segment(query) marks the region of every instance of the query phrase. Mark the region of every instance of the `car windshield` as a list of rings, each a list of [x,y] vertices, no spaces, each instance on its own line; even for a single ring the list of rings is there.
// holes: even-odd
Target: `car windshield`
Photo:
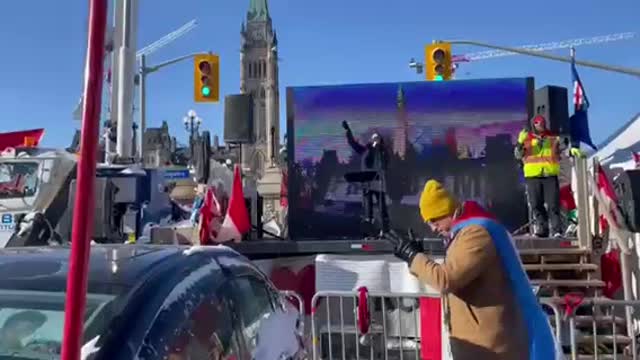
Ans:
[[[8,162],[6,163],[0,163],[0,199],[20,198],[21,197],[32,196],[36,193],[38,182],[38,162]]]
[[[65,297],[64,293],[14,291],[0,290],[0,359],[10,358],[21,359],[56,359],[60,358],[64,319],[64,309]],[[111,318],[111,305],[115,296],[88,294],[85,315],[85,339],[93,339],[101,333]]]

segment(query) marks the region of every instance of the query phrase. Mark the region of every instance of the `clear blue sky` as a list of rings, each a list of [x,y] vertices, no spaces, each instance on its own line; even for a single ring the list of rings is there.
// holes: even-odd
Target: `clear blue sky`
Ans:
[[[519,45],[637,30],[640,23],[640,2],[636,0],[620,0],[605,2],[594,0],[481,1],[465,0],[450,2],[415,0],[330,0],[316,1],[270,0],[269,5],[279,39],[281,101],[284,114],[285,86],[363,82],[408,81],[421,79],[406,65],[411,57],[421,58],[424,44],[434,39],[465,38],[505,45]],[[81,93],[87,22],[87,1],[5,1],[0,12],[0,43],[3,49],[0,59],[0,131],[46,127],[45,145],[66,146],[79,122],[72,120],[71,114]],[[141,0],[139,47],[146,45],[194,18],[200,23],[197,29],[149,57],[150,64],[191,52],[211,50],[221,56],[221,94],[237,93],[239,89],[239,29],[250,0],[183,0],[179,2],[164,0]],[[148,126],[158,126],[162,120],[168,120],[173,134],[185,139],[181,118],[193,107],[204,119],[204,127],[222,135],[222,105],[197,105],[193,104],[191,62],[187,61],[150,76],[148,83]],[[639,79],[630,76],[580,68],[580,73],[591,101],[590,122],[593,139],[599,143],[640,110],[638,99]],[[548,84],[570,86],[570,65],[519,56],[487,60],[463,65],[457,78],[535,76],[537,87]],[[640,38],[619,42],[577,48],[578,58],[640,68]],[[459,47],[454,52],[461,53],[482,50]],[[284,134],[284,116],[280,117]]]

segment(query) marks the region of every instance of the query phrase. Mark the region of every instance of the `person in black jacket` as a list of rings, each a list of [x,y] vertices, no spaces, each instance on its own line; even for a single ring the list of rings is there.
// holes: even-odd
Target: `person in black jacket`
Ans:
[[[343,120],[342,125],[346,132],[347,141],[353,150],[361,156],[361,171],[376,171],[378,174],[375,180],[368,186],[365,186],[363,190],[363,204],[366,221],[373,223],[374,221],[373,211],[374,205],[374,198],[379,207],[381,224],[383,233],[389,231],[389,219],[386,201],[386,177],[387,157],[385,145],[383,139],[378,133],[374,133],[368,143],[364,145],[360,144],[354,137],[348,123]]]

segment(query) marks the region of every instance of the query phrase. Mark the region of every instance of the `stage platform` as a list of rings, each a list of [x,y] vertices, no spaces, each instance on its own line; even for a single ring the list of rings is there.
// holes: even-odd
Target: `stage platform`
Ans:
[[[259,258],[279,256],[297,256],[317,254],[354,254],[389,253],[393,251],[392,245],[388,241],[382,240],[342,239],[297,240],[281,240],[263,239],[226,244],[241,253],[251,258]],[[514,237],[517,248],[522,250],[573,248],[578,246],[576,238],[561,239],[551,238],[538,238],[527,236]],[[434,255],[444,255],[445,251],[442,239],[423,239],[425,252]]]

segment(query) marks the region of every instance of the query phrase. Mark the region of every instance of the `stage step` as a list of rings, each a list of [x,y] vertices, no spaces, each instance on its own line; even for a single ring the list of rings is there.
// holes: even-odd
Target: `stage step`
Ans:
[[[580,287],[589,288],[601,288],[605,286],[604,282],[600,280],[559,280],[551,279],[553,280],[532,279],[531,282],[534,285],[538,285],[542,287],[567,287],[576,288]]]
[[[598,327],[602,326],[603,327],[608,326],[611,330],[611,325],[615,322],[616,325],[624,327],[626,326],[626,322],[625,318],[621,316],[603,315],[591,316],[593,315],[581,315],[573,317],[577,327],[592,327],[594,320],[598,326]]]
[[[587,255],[591,253],[591,250],[574,247],[569,248],[547,248],[525,249],[519,249],[519,254],[522,256],[533,256],[556,255]]]
[[[525,271],[575,271],[579,272],[582,271],[587,272],[598,271],[598,265],[588,263],[584,264],[576,263],[578,264],[570,263],[549,263],[545,264],[524,264]]]
[[[617,355],[611,354],[598,354],[598,356],[592,355],[582,354],[578,354],[577,356],[577,360],[633,360],[633,357],[628,355],[616,354]]]
[[[611,345],[615,342],[618,346],[618,350],[622,350],[622,348],[626,346],[631,344],[633,340],[629,337],[625,335],[621,335],[617,334],[615,335],[598,334],[595,338],[598,344]],[[576,341],[581,344],[593,345],[594,341],[594,335],[580,335],[576,337]]]

